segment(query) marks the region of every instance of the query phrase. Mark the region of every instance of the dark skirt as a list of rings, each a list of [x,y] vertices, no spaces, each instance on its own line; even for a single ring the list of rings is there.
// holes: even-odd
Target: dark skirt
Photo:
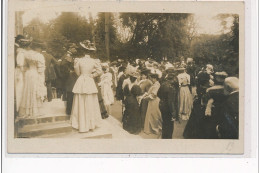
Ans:
[[[140,110],[138,102],[136,98],[137,97],[130,95],[132,96],[127,96],[127,98],[125,100],[125,108],[123,122],[123,128],[127,131],[132,134],[136,134],[140,132],[141,130],[141,121]]]
[[[147,110],[149,100],[147,99],[142,99],[140,106],[141,118],[141,127],[144,128],[144,124]]]
[[[191,113],[190,117],[184,130],[183,137],[186,139],[215,139],[217,138],[216,127],[216,118],[213,116],[210,117],[206,116],[205,115],[205,107],[203,107],[202,108],[201,103],[198,99],[196,100],[195,100],[193,105],[193,109]]]
[[[204,114],[203,109],[201,106],[199,99],[195,100],[193,105],[193,109],[192,111],[189,119],[184,130],[183,137],[186,139],[199,139],[203,138],[203,128],[201,126],[203,123]]]

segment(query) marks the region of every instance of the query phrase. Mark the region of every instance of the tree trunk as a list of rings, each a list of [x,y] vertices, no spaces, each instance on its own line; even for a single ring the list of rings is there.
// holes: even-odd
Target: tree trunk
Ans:
[[[109,22],[110,18],[109,17],[109,13],[105,13],[105,38],[106,52],[108,62],[110,59],[110,54],[109,41],[110,37],[109,39]]]

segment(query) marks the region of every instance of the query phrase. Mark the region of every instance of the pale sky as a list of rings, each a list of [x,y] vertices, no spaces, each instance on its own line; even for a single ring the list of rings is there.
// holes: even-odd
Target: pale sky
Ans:
[[[214,18],[217,14],[195,14],[194,17],[194,19],[197,24],[197,30],[198,34],[220,34],[222,27],[220,21]],[[227,21],[227,28],[230,28],[232,25],[232,18],[228,18]]]
[[[220,21],[213,18],[218,14],[211,14],[195,13],[194,16],[195,21],[197,24],[197,30],[198,34],[220,34],[221,28]],[[38,9],[39,10],[25,12],[23,15],[23,24],[24,26],[28,25],[30,21],[34,18],[38,17],[42,22],[46,23],[51,20],[56,18],[60,13],[55,11],[46,9],[42,10]],[[80,14],[88,19],[89,15],[89,13],[87,12],[81,12]],[[229,27],[232,25],[232,21],[230,17],[227,22],[227,26]],[[95,20],[97,17],[97,13],[92,13],[92,16]]]

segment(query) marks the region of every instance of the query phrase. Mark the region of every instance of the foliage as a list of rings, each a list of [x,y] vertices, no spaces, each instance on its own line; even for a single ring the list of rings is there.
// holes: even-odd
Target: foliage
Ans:
[[[201,35],[195,38],[195,39],[192,45],[192,56],[193,56],[195,60],[197,65],[201,66],[206,64],[208,63],[213,64],[216,68],[217,71],[225,70],[229,75],[238,75],[239,67],[239,17],[236,15],[221,15],[219,19],[224,20],[228,17],[232,17],[233,19],[233,23],[230,31],[224,34],[218,35]],[[227,24],[224,22],[222,22],[222,24]],[[226,27],[223,28],[226,30]]]
[[[88,22],[87,19],[81,16],[76,13],[68,12],[64,12],[55,19],[51,21],[47,24],[43,24],[39,19],[33,19],[29,24],[24,30],[31,36],[35,39],[38,39],[46,42],[50,52],[54,57],[58,58],[62,57],[68,48],[69,43],[79,43],[79,42],[87,39],[93,41],[93,27],[94,27],[93,23]]]
[[[94,29],[94,34],[96,47],[97,49],[96,56],[101,59],[103,60],[107,60],[106,48],[105,41],[105,13],[99,13],[96,25]],[[115,26],[114,25],[114,18],[112,13],[108,13],[109,17],[108,29],[109,31],[109,39],[110,57],[114,58],[115,56],[116,58],[116,49],[118,49],[116,30]]]
[[[187,32],[187,28],[186,21],[191,14],[179,14],[157,13],[121,13],[120,17],[124,26],[129,27],[133,33],[131,38],[128,44],[130,46],[129,50],[136,50],[132,52],[134,54],[128,53],[131,58],[152,58],[159,61],[166,57],[171,60],[177,60],[177,57],[184,56],[187,54],[188,47]]]
[[[117,17],[117,14],[109,13],[109,18],[108,28],[109,34],[110,62],[117,59],[124,59],[133,60],[137,58],[142,59],[151,58],[160,61],[165,58],[171,61],[178,61],[183,60],[189,57],[193,57],[197,65],[200,66],[210,63],[214,65],[218,71],[223,70],[227,71],[230,75],[234,75],[238,74],[239,64],[239,16],[234,14],[220,14],[215,17],[220,20],[222,27],[222,31],[220,35],[197,35],[197,27],[192,14],[178,13],[173,14],[165,13],[120,13]],[[39,19],[33,19],[28,26],[24,28],[24,31],[34,38],[43,40],[48,44],[49,52],[57,58],[62,57],[71,43],[77,43],[87,39],[95,43],[97,50],[97,57],[103,60],[108,60],[107,57],[105,39],[105,13],[99,13],[98,17],[95,21],[91,15],[88,20],[77,13],[62,13],[55,19],[46,24],[41,23]],[[232,26],[228,28],[228,21],[232,20]]]

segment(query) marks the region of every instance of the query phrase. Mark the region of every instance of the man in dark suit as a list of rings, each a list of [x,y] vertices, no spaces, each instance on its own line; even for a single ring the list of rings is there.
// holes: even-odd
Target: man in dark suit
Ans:
[[[42,48],[42,55],[44,56],[45,60],[45,81],[47,89],[47,94],[48,102],[51,102],[52,100],[52,85],[53,81],[57,80],[56,79],[56,77],[55,68],[54,68],[57,63],[57,60],[50,54],[46,52],[46,47],[45,44]]]
[[[223,119],[216,128],[220,138],[227,139],[238,139],[239,133],[239,79],[235,77],[229,77],[225,79],[224,86],[224,92],[227,96],[228,95],[226,100],[223,103],[223,110],[222,115]]]
[[[174,121],[177,120],[178,114],[178,87],[177,89],[175,83],[178,83],[178,81],[175,73],[169,73],[166,78],[166,79],[162,84],[159,90],[158,89],[158,94],[157,94],[160,99],[160,101],[159,105],[162,116],[163,121],[162,126],[162,139],[172,139],[173,132],[174,128]]]
[[[71,114],[72,105],[73,101],[73,95],[72,91],[75,83],[78,77],[74,71],[73,54],[69,51],[68,51],[63,58],[60,65],[60,71],[62,75],[63,91],[63,101],[67,102],[66,103],[66,114],[69,115]]]

